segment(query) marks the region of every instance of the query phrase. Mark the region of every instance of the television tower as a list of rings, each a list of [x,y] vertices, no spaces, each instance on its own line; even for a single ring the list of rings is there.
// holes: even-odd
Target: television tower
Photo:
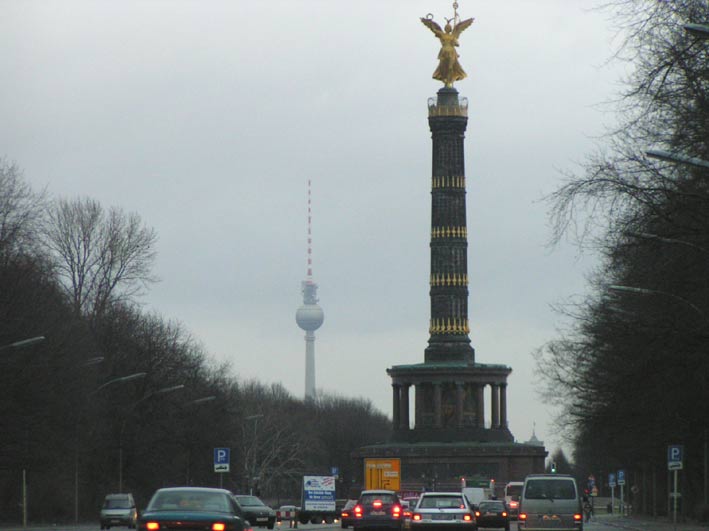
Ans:
[[[324,323],[324,313],[322,309],[317,303],[317,285],[312,278],[312,237],[311,224],[312,220],[311,205],[311,181],[308,179],[308,210],[307,241],[308,245],[307,254],[307,277],[301,284],[301,289],[303,296],[303,305],[296,311],[296,322],[301,329],[305,330],[306,355],[305,360],[305,400],[314,399],[316,394],[315,377],[315,354],[314,350],[315,336],[314,332]]]

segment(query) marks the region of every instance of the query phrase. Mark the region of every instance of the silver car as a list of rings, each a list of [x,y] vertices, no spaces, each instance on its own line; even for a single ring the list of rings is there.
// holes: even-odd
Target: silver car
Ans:
[[[465,496],[460,492],[425,492],[420,497],[411,515],[410,526],[411,530],[430,530],[434,529],[438,531],[443,529],[467,530],[474,530],[476,526],[474,512]]]
[[[135,528],[137,520],[137,509],[132,494],[127,493],[121,494],[109,494],[105,497],[100,514],[100,529],[109,529],[113,526],[125,526],[129,528]]]

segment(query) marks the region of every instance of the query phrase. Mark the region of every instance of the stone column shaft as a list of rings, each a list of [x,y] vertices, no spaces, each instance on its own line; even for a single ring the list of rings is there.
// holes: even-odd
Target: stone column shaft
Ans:
[[[442,428],[442,387],[441,383],[433,383],[434,395],[434,427],[438,428]]]
[[[393,424],[394,430],[398,430],[400,426],[400,384],[392,384],[393,396],[393,405],[392,409],[393,415]]]
[[[500,418],[499,395],[499,384],[491,384],[491,400],[492,410],[491,427],[494,429],[500,427]]]
[[[409,405],[409,394],[410,384],[403,384],[400,388],[400,402],[401,410],[399,422],[400,429],[404,430],[408,430],[410,428]]]
[[[484,389],[484,385],[481,384],[477,386],[477,423],[478,427],[485,428],[485,412]]]
[[[502,428],[507,428],[507,398],[506,394],[507,384],[501,384],[500,389],[500,424]]]

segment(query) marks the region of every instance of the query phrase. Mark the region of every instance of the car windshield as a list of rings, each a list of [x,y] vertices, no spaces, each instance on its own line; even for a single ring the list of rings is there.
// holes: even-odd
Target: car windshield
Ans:
[[[461,496],[424,496],[421,500],[419,508],[460,508],[465,505]]]
[[[257,497],[253,496],[244,496],[242,497],[238,497],[237,499],[240,505],[245,506],[262,506],[266,505]]]
[[[105,499],[103,507],[107,509],[127,509],[132,507],[130,501],[126,498],[118,498],[114,499]]]
[[[576,498],[576,492],[574,484],[571,479],[529,479],[525,487],[524,496],[527,499],[559,499],[564,500]]]
[[[225,494],[217,492],[209,492],[184,490],[182,491],[167,491],[157,492],[149,504],[147,510],[150,511],[166,511],[175,510],[200,511],[231,512],[228,500]]]
[[[503,509],[503,506],[502,502],[501,502],[482,501],[484,502],[480,502],[479,506],[479,510],[483,511],[494,510],[499,510]]]
[[[371,504],[375,501],[380,501],[384,504],[390,504],[395,503],[396,499],[394,495],[386,493],[370,493],[366,494],[363,494],[360,499],[360,503],[365,504]]]

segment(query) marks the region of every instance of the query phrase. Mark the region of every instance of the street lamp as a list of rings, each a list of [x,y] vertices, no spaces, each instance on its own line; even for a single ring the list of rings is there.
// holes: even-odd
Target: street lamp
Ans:
[[[649,149],[645,151],[648,157],[653,158],[667,162],[673,162],[707,169],[709,166],[709,161],[676,153],[664,150],[654,149]]]
[[[254,420],[254,424],[253,439],[252,464],[249,471],[249,480],[250,494],[253,495],[253,486],[256,472],[257,458],[257,427],[258,419],[265,417],[263,414],[256,414],[244,418],[245,422],[246,421]]]
[[[709,26],[700,24],[685,24],[683,27],[687,32],[699,39],[705,40],[709,39]]]
[[[75,523],[78,523],[79,507],[79,440],[78,431],[79,419],[77,418],[75,447],[74,494],[74,517]],[[109,386],[129,382],[146,376],[146,372],[140,372],[129,375],[115,378],[106,382],[88,394],[91,396]],[[90,366],[104,362],[104,357],[98,356],[85,361],[79,366]]]
[[[43,341],[46,339],[44,336],[37,336],[28,339],[17,341],[7,345],[0,347],[0,351],[10,349],[15,349],[24,348],[29,346],[34,345]]]
[[[159,389],[153,392],[149,392],[140,399],[135,402],[128,408],[128,412],[123,420],[119,434],[119,488],[118,492],[122,494],[123,480],[123,435],[127,421],[128,421],[129,417],[138,405],[153,397],[176,391],[185,388],[184,383]]]
[[[670,297],[683,303],[690,307],[701,316],[704,321],[707,321],[707,316],[702,310],[693,303],[684,298],[673,293],[659,290],[621,285],[609,285],[608,289],[612,291],[648,295],[660,295]]]

